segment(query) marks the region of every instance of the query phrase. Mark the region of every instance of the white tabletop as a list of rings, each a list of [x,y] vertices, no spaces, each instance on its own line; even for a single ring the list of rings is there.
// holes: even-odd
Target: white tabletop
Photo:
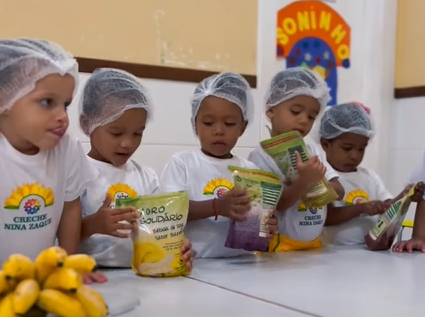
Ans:
[[[200,316],[204,317],[231,316],[257,317],[260,315],[292,317],[306,317],[302,314],[283,308],[278,305],[255,299],[197,281],[187,278],[143,278],[135,275],[129,270],[123,271],[107,271],[108,283],[91,285],[106,296],[109,306],[114,306],[116,302],[122,302],[123,297],[132,297],[140,299],[140,304],[133,310],[119,316],[124,317],[157,316],[161,317],[174,316],[181,317]],[[113,297],[116,301],[111,300],[111,293],[115,293]]]
[[[425,255],[420,253],[408,254],[396,254],[389,252],[372,252],[362,248],[330,248],[314,251],[294,252],[228,259],[212,260],[203,259],[195,262],[192,278],[201,281],[211,283],[229,290],[267,300],[283,306],[316,316],[327,317],[404,317],[423,317],[425,313]]]

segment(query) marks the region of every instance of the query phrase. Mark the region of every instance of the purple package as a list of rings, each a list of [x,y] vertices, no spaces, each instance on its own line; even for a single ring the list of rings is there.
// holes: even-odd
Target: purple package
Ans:
[[[229,229],[227,238],[225,243],[225,247],[229,248],[238,249],[243,249],[249,251],[256,251],[267,252],[269,244],[270,239],[259,234],[263,216],[264,212],[262,209],[253,206],[249,212],[247,220],[243,221],[236,222],[236,221],[231,222]]]

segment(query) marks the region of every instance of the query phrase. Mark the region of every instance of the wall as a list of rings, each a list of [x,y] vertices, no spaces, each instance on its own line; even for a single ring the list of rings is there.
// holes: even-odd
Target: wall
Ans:
[[[375,169],[393,193],[397,193],[403,186],[409,172],[419,159],[422,149],[422,141],[420,136],[425,135],[425,128],[418,114],[425,114],[425,108],[420,107],[425,99],[400,100],[394,105],[393,95],[394,81],[395,43],[397,0],[392,0],[337,0],[335,4],[331,4],[347,21],[351,26],[351,68],[339,70],[340,86],[338,98],[341,102],[355,100],[363,102],[371,108],[377,133],[367,150],[365,165]],[[170,155],[177,151],[197,148],[197,142],[190,125],[190,110],[189,101],[196,84],[149,80],[142,80],[151,92],[156,106],[154,122],[148,126],[142,145],[133,158],[139,162],[153,167],[159,173]],[[272,76],[279,70],[284,68],[285,62],[276,60],[276,11],[290,2],[283,0],[259,0],[257,68],[258,80],[258,88],[254,90],[257,115],[245,134],[239,141],[235,151],[239,155],[246,156],[258,142],[269,135],[265,127],[267,122],[262,112],[263,97]],[[87,141],[78,128],[78,119],[77,108],[75,104],[70,110],[72,131],[80,136],[82,140]],[[83,74],[82,81],[88,76]],[[89,145],[85,143],[87,150]]]

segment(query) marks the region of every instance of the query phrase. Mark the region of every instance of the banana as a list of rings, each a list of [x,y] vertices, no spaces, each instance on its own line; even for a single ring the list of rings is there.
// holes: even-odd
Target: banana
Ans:
[[[71,269],[67,268],[58,268],[46,278],[42,288],[45,289],[54,289],[68,292],[75,293],[79,287],[81,287],[83,283],[82,278],[77,272]]]
[[[12,303],[13,293],[10,293],[7,295],[1,300],[0,305],[0,316],[3,317],[15,317],[15,313],[13,309]]]
[[[14,279],[10,279],[6,277],[6,273],[2,271],[0,271],[0,295],[8,293],[14,290],[17,284],[17,281]]]
[[[108,308],[102,296],[95,290],[90,287],[84,285],[79,288],[74,296],[81,304],[88,317],[104,317],[108,315]]]
[[[81,303],[77,300],[69,295],[57,290],[49,289],[45,289],[40,292],[39,297],[37,301],[37,306],[43,310],[52,314],[57,315],[63,317],[88,317],[83,308]]]
[[[97,270],[97,267],[96,262],[93,258],[86,254],[74,254],[76,255],[71,255],[66,258],[64,263],[64,267],[74,269],[78,273],[82,275],[87,274],[88,274]]]
[[[23,315],[29,311],[32,306],[36,303],[40,290],[39,284],[33,279],[27,279],[20,282],[16,288],[13,294],[12,301],[14,313],[18,315]]]
[[[21,254],[12,254],[3,264],[2,269],[5,274],[7,278],[12,279],[22,280],[27,279],[35,279],[35,266],[30,258]]]
[[[66,257],[68,256],[65,250],[57,246],[53,246],[41,252],[36,259],[35,261],[36,279],[41,285],[47,277],[58,267],[62,267]]]

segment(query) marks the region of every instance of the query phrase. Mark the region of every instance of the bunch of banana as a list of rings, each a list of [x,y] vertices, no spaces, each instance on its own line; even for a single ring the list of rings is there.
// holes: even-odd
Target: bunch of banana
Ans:
[[[97,291],[83,284],[82,275],[93,272],[97,269],[95,260],[86,254],[67,255],[66,251],[59,247],[55,246],[41,252],[33,263],[27,256],[19,254],[13,254],[3,264],[0,273],[0,317],[44,317],[49,313],[62,317],[104,317],[108,315],[108,308],[103,298]]]

